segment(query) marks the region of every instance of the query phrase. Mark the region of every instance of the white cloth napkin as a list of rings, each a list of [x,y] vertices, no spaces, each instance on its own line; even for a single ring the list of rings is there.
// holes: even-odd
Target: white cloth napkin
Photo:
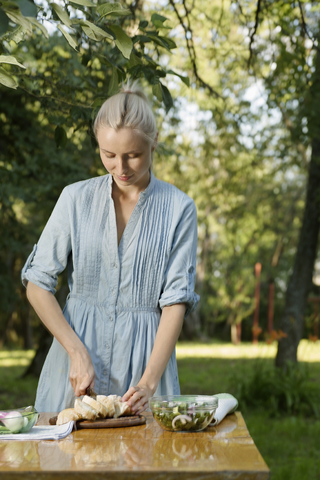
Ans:
[[[0,434],[0,441],[3,440],[27,441],[34,440],[58,440],[66,437],[72,432],[75,422],[71,421],[67,423],[60,426],[43,426],[45,425],[38,426],[34,426],[30,431],[26,433],[8,434]]]
[[[223,393],[219,394],[215,394],[214,396],[218,398],[218,406],[215,412],[214,417],[214,421],[209,425],[218,425],[224,418],[227,415],[235,412],[238,407],[238,402],[236,398],[230,394],[226,393]]]

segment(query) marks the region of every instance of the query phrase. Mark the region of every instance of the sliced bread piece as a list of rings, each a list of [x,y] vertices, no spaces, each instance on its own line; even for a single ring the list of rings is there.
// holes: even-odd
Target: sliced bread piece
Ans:
[[[84,402],[79,399],[75,399],[75,410],[80,416],[81,414],[82,419],[90,420],[94,420],[98,417],[98,412],[93,408],[91,406]]]
[[[115,413],[114,403],[113,399],[109,398],[109,396],[101,395],[97,395],[97,401],[101,403],[105,406],[107,410],[106,417],[110,418],[114,418],[113,417]]]
[[[114,418],[117,418],[121,416],[127,416],[134,415],[134,412],[132,412],[131,407],[126,403],[128,402],[122,402],[121,400],[121,396],[120,398],[119,396],[120,400],[116,400],[114,404],[115,410]]]
[[[70,421],[76,421],[82,418],[75,410],[74,408],[69,408],[63,410],[59,413],[57,418],[56,425],[62,425],[69,422]]]
[[[98,412],[98,417],[101,418],[106,418],[108,414],[108,410],[106,406],[102,403],[95,399],[86,395],[85,395],[82,400],[85,403],[89,405],[93,408]]]

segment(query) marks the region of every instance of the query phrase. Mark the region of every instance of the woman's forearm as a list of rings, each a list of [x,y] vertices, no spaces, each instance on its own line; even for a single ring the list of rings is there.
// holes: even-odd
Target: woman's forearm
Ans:
[[[49,291],[45,290],[29,281],[27,287],[27,297],[40,319],[52,334],[71,356],[76,350],[80,350],[84,348],[84,345],[68,323],[64,316],[60,306],[53,294]]]
[[[68,353],[70,357],[70,362],[69,379],[76,396],[84,395],[88,387],[94,388],[95,375],[94,368],[89,354],[85,346],[66,320],[60,307],[56,299],[52,293],[43,289],[28,281],[27,290],[27,295],[28,299],[43,323]]]
[[[181,330],[186,309],[186,304],[175,304],[175,305],[164,307],[162,313],[152,352],[144,373],[138,385],[130,387],[122,398],[123,401],[127,401],[133,411],[139,414],[147,408],[149,398],[153,396],[162,375],[173,352]]]
[[[172,354],[180,334],[186,309],[186,304],[175,304],[175,305],[164,307],[162,313],[152,352],[145,371],[139,383],[145,383],[154,392],[156,389],[162,375]]]

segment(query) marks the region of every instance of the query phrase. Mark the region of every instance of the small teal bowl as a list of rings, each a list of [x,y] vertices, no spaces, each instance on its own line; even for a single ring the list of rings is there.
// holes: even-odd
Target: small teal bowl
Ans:
[[[26,433],[35,425],[38,419],[39,415],[36,409],[32,406],[8,410],[4,410],[0,411],[0,434]]]

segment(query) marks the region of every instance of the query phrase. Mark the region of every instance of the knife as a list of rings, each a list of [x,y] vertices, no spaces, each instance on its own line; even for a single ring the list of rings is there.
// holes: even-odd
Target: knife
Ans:
[[[88,387],[86,390],[86,395],[95,399],[96,400],[97,395],[98,395],[92,388]]]

